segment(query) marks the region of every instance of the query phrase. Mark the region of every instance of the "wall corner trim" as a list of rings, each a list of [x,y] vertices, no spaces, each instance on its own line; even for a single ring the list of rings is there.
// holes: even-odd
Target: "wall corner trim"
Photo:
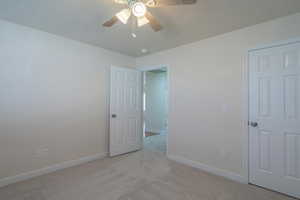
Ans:
[[[204,171],[218,176],[222,176],[223,177],[234,181],[237,182],[245,184],[248,184],[248,180],[247,178],[235,173],[231,172],[221,169],[210,166],[205,164],[190,160],[180,156],[172,155],[168,155],[167,157],[171,160],[176,162],[190,166]]]
[[[8,185],[11,184],[23,181],[39,176],[47,174],[64,169],[90,162],[95,160],[102,159],[106,157],[107,157],[108,153],[99,153],[101,154],[97,154],[80,158],[76,160],[74,160],[66,161],[62,163],[56,164],[43,168],[23,173],[19,174],[15,176],[7,177],[0,179],[0,188]]]

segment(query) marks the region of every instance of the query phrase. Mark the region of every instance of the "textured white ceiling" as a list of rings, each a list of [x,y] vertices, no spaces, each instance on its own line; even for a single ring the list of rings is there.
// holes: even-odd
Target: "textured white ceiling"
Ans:
[[[197,5],[174,6],[159,8],[152,8],[151,11],[161,22],[164,28],[161,32],[154,33],[148,25],[138,29],[137,34],[138,38],[132,38],[130,34],[130,26],[119,23],[112,28],[108,29],[101,26],[103,22],[111,17],[124,6],[116,4],[112,0],[0,0],[0,19],[4,19],[15,23],[24,25],[73,39],[81,41],[126,54],[132,56],[142,56],[141,50],[146,49],[151,53],[170,48],[220,34],[232,31],[237,29],[295,13],[300,11],[300,0],[198,0]]]

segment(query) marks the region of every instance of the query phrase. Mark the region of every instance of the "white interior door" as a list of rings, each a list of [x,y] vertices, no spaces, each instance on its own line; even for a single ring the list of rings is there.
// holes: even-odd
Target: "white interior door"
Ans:
[[[118,155],[134,151],[141,149],[142,145],[142,125],[141,121],[142,117],[142,79],[141,72],[131,69],[116,67],[111,67],[111,79],[110,102],[110,156]]]
[[[249,130],[250,174],[249,178],[251,183],[297,197],[300,197],[300,94],[300,43],[296,43],[287,45],[259,50],[251,52],[249,56],[250,84],[249,92],[250,96],[249,102],[250,104],[250,126]]]

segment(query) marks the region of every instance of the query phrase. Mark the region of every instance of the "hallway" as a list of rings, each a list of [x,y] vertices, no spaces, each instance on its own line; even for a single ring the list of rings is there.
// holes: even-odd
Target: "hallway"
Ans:
[[[167,136],[166,132],[161,132],[161,133],[157,135],[147,136],[149,137],[144,137],[144,147],[147,151],[148,150],[156,152],[161,152],[166,154],[166,141]]]

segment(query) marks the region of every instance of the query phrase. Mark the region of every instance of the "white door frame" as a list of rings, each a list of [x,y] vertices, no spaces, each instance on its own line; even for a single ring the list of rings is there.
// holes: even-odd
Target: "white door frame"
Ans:
[[[249,162],[250,164],[249,157],[249,152],[250,154],[249,147],[250,147],[249,140],[249,135],[250,133],[248,124],[249,118],[249,98],[250,100],[249,89],[250,85],[249,84],[249,75],[250,77],[249,69],[250,65],[249,64],[249,53],[253,51],[271,48],[283,46],[287,45],[292,44],[300,43],[300,38],[293,38],[295,39],[284,40],[286,41],[281,41],[263,45],[260,45],[254,48],[250,48],[246,53],[246,56],[244,60],[244,65],[242,74],[243,84],[243,89],[242,93],[243,99],[243,106],[242,110],[243,118],[243,149],[243,173],[247,175],[246,179],[246,183],[250,183],[250,176],[249,169],[250,171]]]
[[[168,125],[166,131],[166,155],[168,155],[168,144],[170,132],[169,133],[170,122],[169,118],[170,108],[170,69],[169,65],[155,65],[151,66],[145,66],[135,68],[143,72],[142,78],[143,76],[142,84],[144,84],[144,73],[148,71],[157,70],[157,69],[166,68],[167,70],[167,89],[168,87],[167,100],[168,103],[167,108],[167,119]],[[142,123],[144,123],[144,110],[142,109],[143,110],[142,119]],[[142,86],[142,94],[144,94],[144,86]]]

